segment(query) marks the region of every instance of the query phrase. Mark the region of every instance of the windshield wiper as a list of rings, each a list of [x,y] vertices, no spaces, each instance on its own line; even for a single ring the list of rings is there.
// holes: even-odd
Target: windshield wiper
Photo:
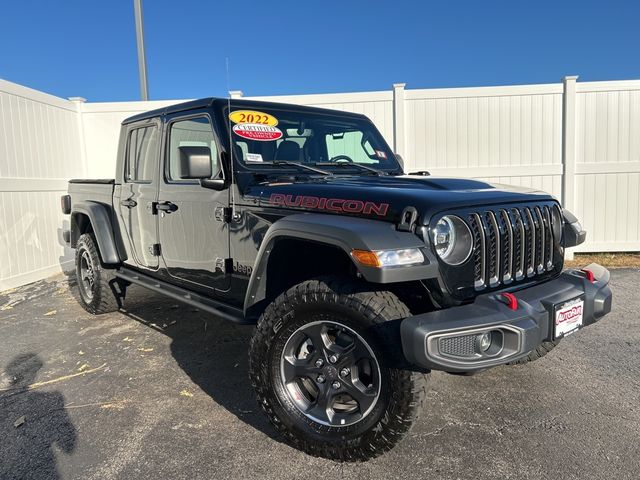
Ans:
[[[274,160],[271,162],[263,162],[266,164],[270,164],[280,166],[291,166],[296,167],[324,175],[332,175],[332,173],[319,169],[297,162],[281,160]]]
[[[373,168],[353,162],[317,162],[313,165],[320,166],[327,166],[350,167],[355,167],[370,172],[379,176],[382,175],[387,175],[387,173],[383,171],[377,170]]]

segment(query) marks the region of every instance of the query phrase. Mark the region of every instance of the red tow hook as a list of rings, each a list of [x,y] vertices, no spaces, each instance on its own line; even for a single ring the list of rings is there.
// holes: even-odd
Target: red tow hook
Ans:
[[[517,299],[513,294],[509,293],[501,293],[499,298],[502,302],[506,304],[508,308],[515,311],[518,307],[518,303]]]
[[[580,270],[584,273],[587,280],[592,283],[595,283],[595,278],[594,274],[591,270],[587,269],[582,269]]]

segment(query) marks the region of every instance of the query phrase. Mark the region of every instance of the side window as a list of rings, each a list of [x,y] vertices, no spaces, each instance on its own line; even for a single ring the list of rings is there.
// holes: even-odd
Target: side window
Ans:
[[[135,129],[130,132],[127,150],[127,158],[126,181],[133,182],[151,182],[153,179],[153,173],[158,157],[158,150],[159,140],[158,127],[154,125]]]
[[[193,180],[186,180],[181,178],[180,153],[179,148],[182,146],[205,146],[210,148],[212,165],[212,178],[218,178],[220,173],[220,166],[218,162],[218,149],[210,122],[207,117],[199,117],[175,122],[170,125],[170,134],[168,158],[168,163],[166,171],[167,175],[167,179],[173,183],[180,182],[193,183]]]

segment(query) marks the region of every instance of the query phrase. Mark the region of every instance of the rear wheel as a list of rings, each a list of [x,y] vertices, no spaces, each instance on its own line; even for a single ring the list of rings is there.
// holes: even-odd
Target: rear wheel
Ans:
[[[250,347],[250,376],[262,407],[273,424],[293,446],[311,454],[337,460],[366,460],[391,449],[404,437],[420,413],[426,390],[426,378],[424,374],[403,370],[396,364],[398,353],[397,321],[409,315],[407,307],[391,292],[374,290],[366,284],[328,277],[301,283],[280,296],[268,307],[258,322]]]
[[[95,239],[92,234],[86,233],[80,236],[76,248],[75,260],[76,268],[76,276],[82,307],[92,314],[101,314],[116,311],[121,305],[121,300],[124,296],[124,288],[114,274],[115,270],[104,268],[101,263]]]

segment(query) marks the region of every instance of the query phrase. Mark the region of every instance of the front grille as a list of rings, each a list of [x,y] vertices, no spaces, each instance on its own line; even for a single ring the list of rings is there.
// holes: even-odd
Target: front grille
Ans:
[[[560,240],[553,238],[552,221],[552,208],[558,207],[546,205],[532,205],[515,208],[489,210],[470,213],[467,218],[474,240],[474,285],[476,290],[495,287],[549,272],[554,269],[554,243]]]

